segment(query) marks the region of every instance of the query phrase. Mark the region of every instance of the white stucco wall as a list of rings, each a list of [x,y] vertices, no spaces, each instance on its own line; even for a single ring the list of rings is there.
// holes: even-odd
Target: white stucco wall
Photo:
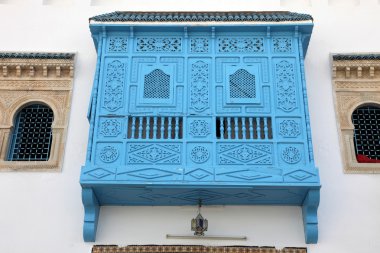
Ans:
[[[83,211],[79,181],[80,167],[84,164],[87,141],[88,124],[86,114],[96,60],[95,52],[88,27],[88,17],[116,10],[252,10],[289,10],[313,14],[315,25],[306,60],[306,70],[315,160],[320,172],[322,187],[319,214],[319,244],[307,246],[310,253],[371,253],[380,251],[380,175],[343,175],[332,95],[329,53],[334,52],[380,52],[380,1],[376,0],[204,0],[25,0],[0,0],[0,51],[68,51],[77,53],[72,109],[63,170],[59,173],[0,173],[0,253],[34,252],[39,253],[80,253],[89,252],[93,243],[84,243],[82,239]],[[203,214],[209,221],[209,235],[248,235],[248,241],[215,241],[169,240],[164,238],[166,234],[189,234],[190,219],[195,215],[196,207],[103,207],[101,211],[96,244],[186,244],[275,246],[279,248],[287,246],[305,246],[301,211],[299,207],[232,206],[204,207]]]

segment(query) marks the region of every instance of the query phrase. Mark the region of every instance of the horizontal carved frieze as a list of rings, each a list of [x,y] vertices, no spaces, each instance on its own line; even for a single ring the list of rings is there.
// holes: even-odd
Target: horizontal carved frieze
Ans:
[[[11,88],[16,90],[30,90],[31,88],[41,90],[45,89],[52,90],[52,89],[57,90],[71,90],[71,81],[69,80],[5,80],[1,82],[0,83],[0,89],[7,89]]]
[[[60,78],[72,78],[74,74],[74,69],[73,64],[47,64],[49,65],[41,64],[17,64],[1,63],[0,61],[0,79],[15,78],[53,78],[51,77]]]
[[[380,89],[380,83],[379,81],[371,82],[362,82],[356,81],[348,82],[336,81],[335,84],[337,91],[340,89],[345,89],[343,90],[352,89],[376,89],[376,90]]]

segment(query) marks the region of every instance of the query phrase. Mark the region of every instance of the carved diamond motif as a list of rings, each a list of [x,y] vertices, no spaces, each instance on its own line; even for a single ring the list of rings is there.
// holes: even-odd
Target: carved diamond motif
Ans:
[[[299,181],[303,181],[316,175],[313,174],[302,170],[299,170],[292,172],[286,175],[294,179]]]
[[[174,198],[183,200],[195,203],[198,203],[199,199],[202,199],[202,201],[212,201],[224,198],[225,197],[227,197],[224,195],[216,192],[205,190],[192,190],[194,191],[185,192],[185,193],[174,196],[172,197]]]
[[[219,157],[218,164],[253,164],[268,165],[272,164],[272,150],[271,145],[265,144],[252,145],[248,145],[242,144],[243,145],[229,144],[221,144],[217,147],[219,147]]]
[[[251,193],[240,193],[233,195],[235,198],[241,198],[250,199],[252,200],[257,198],[264,197],[265,195],[253,192]]]
[[[239,179],[250,181],[271,177],[270,175],[267,175],[253,171],[247,171],[241,172],[243,171],[238,171],[236,172],[230,173],[226,175],[226,176]]]
[[[172,176],[174,173],[169,171],[152,168],[147,168],[149,169],[146,169],[135,171],[128,173],[129,176],[146,179],[154,179]]]
[[[128,160],[127,160],[129,164],[181,164],[180,153],[181,148],[179,144],[129,144],[128,147],[129,152],[128,153]]]
[[[172,153],[165,150],[161,149],[157,147],[150,147],[152,148],[145,149],[141,151],[135,153],[136,155],[144,158],[152,162],[156,162],[163,159],[170,157],[172,154]]]
[[[211,174],[211,173],[205,170],[199,168],[194,170],[187,174],[194,178],[198,180],[204,179],[205,178],[213,174]]]
[[[114,174],[104,169],[100,168],[97,169],[93,170],[87,173],[87,175],[91,176],[95,178],[100,179],[108,176]]]

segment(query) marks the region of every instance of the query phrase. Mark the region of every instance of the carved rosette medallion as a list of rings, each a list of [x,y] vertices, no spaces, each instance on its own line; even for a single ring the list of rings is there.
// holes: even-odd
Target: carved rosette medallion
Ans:
[[[190,94],[191,98],[190,99],[190,107],[196,111],[201,112],[209,108],[209,64],[202,61],[197,61],[191,65],[191,75]]]
[[[192,148],[190,155],[192,161],[196,163],[202,163],[206,162],[209,158],[210,154],[207,148],[202,146],[194,146],[196,147]]]
[[[109,44],[108,51],[112,53],[125,52],[127,52],[128,45],[128,41],[127,38],[123,37],[111,37],[109,41]]]
[[[292,52],[292,38],[274,38],[273,41],[273,51],[276,53],[288,53]]]
[[[208,122],[204,120],[194,120],[190,125],[190,134],[195,137],[204,137],[210,134],[210,128]]]
[[[109,119],[102,122],[100,128],[100,132],[103,136],[108,137],[114,137],[118,136],[121,132],[121,123],[119,120],[113,119]]]
[[[300,135],[301,133],[300,127],[298,123],[294,120],[283,120],[279,125],[279,134],[284,137],[294,138]]]
[[[286,112],[289,112],[293,110],[297,107],[296,96],[295,76],[295,72],[294,65],[287,61],[283,60],[275,65],[276,76],[277,96],[277,107],[281,109]]]
[[[209,52],[209,39],[205,38],[191,38],[190,41],[190,51],[193,53],[205,53]]]
[[[118,158],[119,154],[118,150],[115,147],[111,146],[104,146],[100,151],[99,156],[100,160],[104,162],[109,163],[113,162]]]
[[[111,111],[115,111],[123,106],[123,97],[124,79],[125,67],[123,63],[117,60],[115,60],[108,64],[107,67],[104,97],[104,106],[107,110]]]
[[[301,159],[301,153],[299,149],[295,147],[291,146],[287,147],[282,151],[282,159],[286,162],[292,164],[298,163]]]

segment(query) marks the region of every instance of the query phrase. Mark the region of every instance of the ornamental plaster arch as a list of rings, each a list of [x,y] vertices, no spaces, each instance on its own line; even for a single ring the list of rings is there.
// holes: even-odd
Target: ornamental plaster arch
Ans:
[[[53,118],[52,128],[54,128],[57,124],[57,122],[61,122],[62,120],[62,116],[57,106],[58,101],[56,101],[56,99],[45,96],[39,97],[33,96],[27,95],[29,96],[24,96],[19,98],[8,108],[6,113],[4,114],[8,116],[4,119],[5,126],[6,125],[10,127],[14,126],[14,121],[17,114],[22,108],[28,105],[35,103],[39,103],[43,104],[47,106],[53,110],[54,120]]]
[[[354,130],[354,126],[352,122],[352,118],[351,118],[354,111],[361,106],[372,105],[376,106],[380,108],[380,98],[379,96],[377,100],[371,99],[373,100],[362,100],[358,102],[352,104],[348,109],[346,115],[347,125]]]

